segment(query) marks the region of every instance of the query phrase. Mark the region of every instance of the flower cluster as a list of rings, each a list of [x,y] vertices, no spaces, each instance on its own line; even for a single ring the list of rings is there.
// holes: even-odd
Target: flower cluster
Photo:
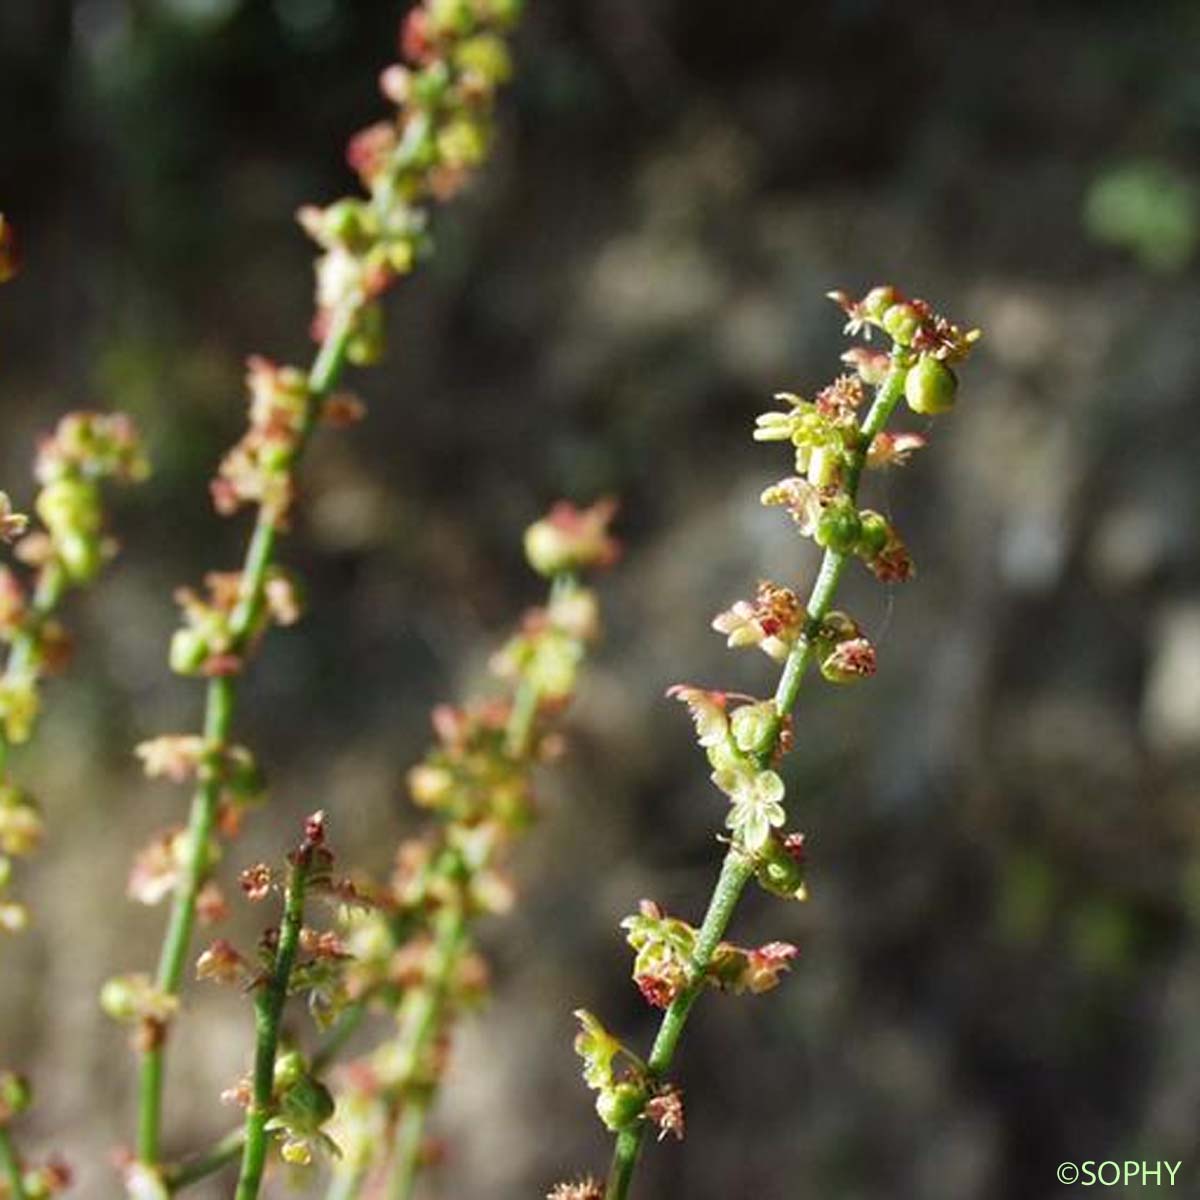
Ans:
[[[363,419],[366,409],[360,400],[345,393],[322,397],[314,396],[307,374],[296,368],[280,366],[261,356],[250,357],[246,378],[249,400],[247,431],[223,459],[211,487],[214,505],[222,515],[232,515],[245,505],[258,505],[264,521],[276,528],[285,528],[296,493],[294,466],[316,419],[339,429]]]
[[[132,482],[142,480],[149,471],[135,425],[123,414],[79,413],[63,417],[53,433],[40,441],[34,471],[40,486],[34,506],[42,527],[33,529],[25,515],[15,512],[7,495],[0,493],[0,543],[12,545],[16,563],[0,565],[0,641],[7,646],[7,657],[0,675],[0,930],[17,931],[26,926],[29,914],[21,903],[3,898],[12,872],[12,859],[35,853],[43,838],[43,823],[36,800],[12,779],[8,766],[8,748],[30,740],[40,711],[40,681],[65,669],[71,653],[70,636],[55,614],[68,589],[92,581],[102,563],[114,553],[115,543],[105,534],[100,481]]]
[[[259,1156],[256,1169],[261,1172],[268,1134],[278,1142],[281,1158],[292,1165],[309,1165],[316,1150],[339,1151],[324,1129],[334,1112],[333,1098],[300,1050],[281,1044],[280,1022],[287,998],[305,995],[311,1013],[321,1025],[326,1024],[329,998],[341,988],[341,975],[351,958],[338,934],[309,927],[304,920],[307,900],[322,896],[336,905],[360,901],[352,884],[332,876],[333,856],[327,846],[324,813],[317,813],[306,820],[303,841],[289,856],[286,871],[278,873],[261,863],[242,872],[243,891],[252,902],[260,902],[276,890],[283,896],[282,922],[265,930],[253,954],[245,954],[225,938],[216,939],[196,961],[196,978],[245,989],[255,995],[257,1040],[255,1074],[226,1091],[224,1099],[246,1108],[246,1162]]]
[[[681,1140],[684,1134],[685,1124],[681,1092],[674,1085],[655,1082],[646,1064],[606,1028],[595,1015],[583,1008],[574,1013],[581,1026],[575,1040],[575,1051],[583,1062],[582,1075],[587,1086],[597,1093],[596,1111],[605,1127],[615,1133],[650,1124],[658,1128],[660,1137],[670,1134]]]
[[[449,1031],[456,1013],[478,1002],[487,987],[487,967],[470,945],[469,925],[477,915],[507,911],[514,894],[503,867],[509,846],[533,816],[533,768],[561,753],[561,738],[548,724],[571,698],[586,649],[600,635],[596,595],[581,583],[576,572],[604,568],[617,558],[617,545],[607,530],[616,508],[605,500],[585,510],[561,503],[525,536],[530,565],[552,576],[548,603],[527,613],[518,631],[492,660],[493,669],[511,688],[509,696],[434,709],[435,745],[407,777],[412,800],[437,819],[424,835],[402,842],[390,882],[383,889],[362,884],[374,907],[350,914],[343,936],[354,961],[346,973],[342,1007],[365,1006],[385,1012],[395,1021],[396,1033],[344,1071],[335,1134],[346,1155],[337,1169],[359,1177],[384,1157],[379,1132],[393,1127],[418,1128],[446,1066]],[[392,1172],[416,1171],[422,1161],[419,1135],[394,1151]],[[537,550],[548,527],[555,531],[553,564]]]
[[[368,193],[367,199],[345,198],[323,208],[309,206],[300,210],[299,222],[324,251],[317,267],[315,338],[322,340],[336,321],[349,314],[353,328],[348,354],[352,363],[374,363],[382,350],[382,317],[378,298],[431,248],[427,205],[455,197],[486,157],[492,140],[493,107],[497,90],[512,74],[506,37],[520,16],[521,0],[425,0],[410,11],[400,33],[401,62],[386,68],[380,78],[381,93],[398,108],[394,119],[373,124],[352,138],[346,156]]]
[[[638,913],[621,921],[627,941],[635,952],[633,978],[643,996],[655,1008],[666,1009],[681,991],[698,977],[703,983],[739,994],[745,992],[756,994],[770,990],[777,985],[781,974],[799,952],[794,945],[775,941],[757,949],[745,949],[726,942],[719,943],[711,959],[698,975],[693,966],[698,931],[686,922],[666,915],[653,901],[642,900]]]
[[[786,508],[799,530],[824,550],[823,560],[807,603],[789,587],[764,580],[752,600],[739,600],[711,623],[732,648],[757,647],[784,666],[775,694],[767,699],[678,684],[666,693],[687,706],[716,787],[727,797],[728,851],[703,924],[699,929],[647,901],[622,924],[634,953],[633,978],[646,1002],[665,1013],[648,1066],[588,1012],[578,1013],[583,1029],[576,1041],[588,1086],[598,1092],[597,1108],[605,1127],[617,1134],[612,1168],[604,1189],[585,1181],[580,1194],[625,1200],[647,1124],[682,1132],[682,1111],[664,1079],[692,1005],[705,986],[744,994],[774,989],[799,952],[790,942],[772,941],[750,950],[723,939],[742,890],[752,878],[774,896],[804,900],[805,835],[787,830],[786,785],[777,767],[795,739],[793,711],[804,674],[814,663],[827,681],[846,684],[875,673],[877,651],[854,619],[831,605],[844,568],[857,557],[883,582],[901,582],[914,577],[913,561],[900,535],[881,513],[859,506],[858,489],[864,470],[901,466],[926,442],[923,434],[885,429],[901,398],[920,416],[944,412],[954,405],[958,384],[952,367],[965,359],[980,333],[965,332],[920,300],[907,299],[892,287],[875,287],[861,300],[831,294],[847,315],[847,333],[883,331],[893,340],[889,354],[861,345],[842,356],[850,370],[808,399],[787,391],[775,396],[785,407],[758,416],[754,436],[757,441],[790,443],[795,472],[764,491],[763,504]],[[571,1196],[576,1185],[562,1184],[550,1196]]]

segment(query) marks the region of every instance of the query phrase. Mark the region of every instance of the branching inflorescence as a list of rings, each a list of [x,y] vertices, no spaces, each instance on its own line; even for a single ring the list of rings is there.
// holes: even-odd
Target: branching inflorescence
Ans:
[[[276,565],[276,547],[296,499],[298,465],[317,424],[346,425],[363,415],[359,401],[334,391],[346,364],[371,365],[382,354],[382,294],[430,251],[430,206],[458,194],[489,151],[495,94],[511,70],[506,36],[519,16],[520,0],[424,0],[404,19],[400,40],[404,60],[381,75],[381,91],[398,107],[395,119],[375,124],[352,139],[347,154],[368,195],[300,210],[299,222],[323,249],[316,268],[315,360],[307,372],[252,357],[249,366],[249,428],[221,463],[211,491],[217,511],[229,516],[248,505],[258,511],[241,570],[208,574],[202,588],[178,592],[185,623],[171,643],[170,662],[175,672],[208,680],[203,728],[197,733],[159,737],[138,748],[148,774],[195,786],[187,826],[166,830],[139,854],[130,879],[130,896],[143,903],[171,903],[156,972],[120,976],[107,982],[100,998],[109,1014],[134,1027],[134,1042],[141,1059],[136,1150],[126,1172],[141,1196],[168,1188],[161,1160],[165,1049],[179,1000],[196,920],[219,920],[226,907],[213,875],[222,842],[237,834],[247,808],[264,795],[260,773],[249,750],[232,742],[238,680],[269,627],[299,619],[297,592],[288,574]]]
[[[372,1014],[381,1016],[392,1033],[340,1071],[337,1098],[299,1130],[287,1119],[289,1089],[276,1078],[273,1104],[286,1160],[322,1144],[334,1151],[329,1196],[343,1200],[382,1191],[388,1198],[409,1197],[428,1158],[425,1128],[447,1058],[450,1031],[457,1014],[479,1003],[487,988],[487,966],[473,945],[472,928],[479,916],[507,912],[515,895],[504,870],[508,849],[534,817],[533,771],[540,764],[559,757],[563,740],[553,724],[572,698],[587,648],[599,636],[598,600],[580,576],[613,563],[619,551],[607,528],[615,507],[604,500],[582,511],[563,501],[526,532],[529,563],[550,581],[548,602],[527,612],[518,630],[492,659],[492,670],[508,683],[507,693],[433,710],[436,744],[408,776],[413,803],[434,818],[424,833],[400,843],[390,880],[381,885],[360,874],[328,890],[342,905],[337,934],[307,935],[312,959],[293,980],[290,991],[307,990],[310,1011],[327,1036],[310,1059],[288,1047],[288,1077],[302,1078],[306,1096],[325,1094],[321,1077],[350,1035]],[[243,1136],[236,1130],[208,1151],[167,1170],[164,1181],[172,1191],[222,1168],[242,1153]],[[241,985],[252,977],[249,961],[220,938],[200,956],[198,975]],[[267,894],[275,876],[262,864],[243,873],[242,888],[254,899]],[[255,1110],[250,1086],[228,1093]],[[272,954],[286,948],[282,934],[267,945]]]
[[[851,682],[875,673],[876,651],[854,618],[831,607],[845,567],[856,557],[882,582],[904,582],[915,575],[911,556],[889,519],[858,504],[859,483],[864,470],[901,464],[925,442],[920,434],[889,431],[886,427],[902,397],[916,414],[933,415],[953,408],[958,385],[952,367],[967,357],[979,333],[961,331],[922,301],[905,299],[894,288],[881,285],[856,302],[839,292],[830,295],[846,313],[848,334],[885,332],[893,343],[889,354],[858,346],[842,356],[851,369],[808,401],[787,392],[776,397],[785,407],[758,417],[755,440],[790,442],[797,472],[765,490],[763,504],[784,507],[799,528],[825,551],[807,604],[789,588],[763,582],[753,601],[740,601],[712,623],[732,647],[757,646],[784,666],[773,698],[758,699],[681,684],[667,693],[687,705],[712,770],[712,782],[729,799],[725,858],[706,913],[699,928],[666,914],[650,900],[622,924],[635,955],[633,978],[648,1003],[665,1011],[648,1059],[637,1056],[587,1011],[577,1013],[582,1028],[575,1043],[601,1119],[617,1140],[606,1184],[590,1178],[554,1187],[551,1200],[622,1200],[627,1196],[646,1132],[684,1136],[681,1092],[667,1078],[691,1008],[705,988],[756,993],[774,988],[799,951],[784,941],[744,950],[723,940],[741,894],[752,877],[773,895],[804,899],[804,836],[788,829],[784,781],[775,768],[793,741],[792,719],[801,682],[813,662],[831,683]]]
[[[0,676],[0,933],[23,931],[29,920],[27,906],[8,895],[14,860],[34,854],[45,837],[45,824],[38,802],[14,780],[11,769],[12,750],[32,738],[41,707],[40,687],[45,678],[63,671],[71,656],[71,637],[55,615],[68,591],[89,584],[116,551],[116,542],[106,534],[100,487],[102,481],[132,482],[145,478],[148,467],[134,423],[125,415],[79,412],[63,417],[53,433],[40,440],[34,469],[39,488],[34,507],[41,526],[32,528],[28,517],[14,510],[8,495],[0,491],[0,546],[12,546],[16,564],[0,564],[0,638],[7,650]],[[35,1168],[25,1164],[15,1147],[8,1127],[31,1103],[31,1089],[23,1075],[0,1070],[0,1193],[17,1200],[37,1200],[65,1187],[71,1173],[57,1160]],[[12,279],[19,268],[13,227],[0,213],[0,284]]]
[[[356,956],[347,978],[346,1000],[351,1014],[367,1006],[382,1010],[394,1022],[395,1034],[346,1071],[338,1105],[337,1131],[345,1154],[337,1166],[331,1196],[349,1200],[377,1175],[389,1200],[408,1200],[426,1156],[424,1130],[447,1056],[449,1030],[456,1013],[478,1001],[487,984],[486,965],[472,946],[471,926],[476,916],[508,910],[513,890],[503,872],[506,850],[533,817],[532,768],[561,753],[561,738],[548,724],[571,700],[586,648],[600,633],[596,595],[579,581],[580,574],[613,563],[618,547],[607,531],[614,505],[604,500],[584,511],[562,502],[526,532],[526,552],[532,567],[551,581],[548,602],[527,613],[519,630],[493,659],[493,669],[511,683],[511,695],[434,710],[435,745],[408,777],[413,802],[437,818],[425,835],[401,843],[389,887],[371,890],[376,908],[347,926],[347,943]]]

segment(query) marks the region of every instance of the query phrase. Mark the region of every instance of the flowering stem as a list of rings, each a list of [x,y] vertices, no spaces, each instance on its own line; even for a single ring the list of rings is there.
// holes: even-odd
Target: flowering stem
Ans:
[[[24,1184],[24,1179],[20,1164],[19,1158],[7,1128],[0,1125],[0,1165],[7,1183],[7,1196],[12,1200],[27,1200],[28,1194]]]
[[[417,1069],[442,1024],[445,1002],[467,935],[467,916],[464,905],[459,903],[446,910],[436,926],[431,974],[412,998],[401,1047],[407,1076]],[[387,1200],[411,1200],[420,1170],[424,1130],[432,1098],[427,1092],[407,1097],[395,1128]],[[522,759],[528,754],[542,692],[537,683],[526,676],[517,686],[505,731],[506,752],[514,759]],[[570,572],[560,572],[551,581],[551,598],[560,596],[576,585]]]
[[[302,929],[305,895],[312,858],[313,845],[306,841],[294,858],[286,887],[284,911],[280,927],[274,965],[270,976],[262,984],[256,998],[256,1042],[251,1101],[246,1115],[242,1164],[236,1192],[236,1200],[255,1200],[260,1188],[266,1157],[268,1141],[267,1124],[272,1108],[280,1020],[285,1005]]]
[[[39,636],[46,621],[59,605],[68,587],[68,574],[58,560],[51,560],[40,573],[29,607],[29,618],[14,636],[3,674],[3,685],[11,684],[32,672],[39,644]],[[0,726],[0,774],[5,770],[10,746],[8,739]]]
[[[664,1014],[647,1064],[652,1077],[661,1078],[670,1067],[691,1009],[704,986],[705,976],[717,946],[723,938],[745,886],[754,873],[754,863],[735,845],[727,852],[695,944],[689,984],[677,994]],[[764,766],[774,755],[782,722],[794,710],[803,678],[813,658],[814,635],[830,610],[848,555],[826,549],[807,607],[808,619],[804,635],[793,646],[781,674],[774,701],[780,722],[770,743],[760,755]],[[881,432],[904,393],[906,369],[897,365],[887,373],[860,428],[859,446],[848,466],[845,491],[852,502],[855,498],[870,442]],[[648,1123],[642,1121],[618,1135],[606,1187],[605,1200],[626,1200]]]
[[[410,1077],[417,1072],[442,1023],[444,1002],[466,938],[466,915],[464,905],[459,903],[443,911],[436,930],[432,966],[427,980],[411,995],[401,1047],[400,1061],[404,1064],[403,1076]],[[412,1196],[420,1166],[420,1151],[430,1098],[427,1094],[407,1097],[398,1123],[393,1145],[391,1172],[386,1194],[389,1200],[408,1200]]]
[[[196,900],[208,867],[208,850],[216,819],[221,789],[221,779],[210,769],[202,779],[191,806],[187,836],[187,854],[175,893],[159,960],[156,981],[159,990],[173,997],[179,992],[196,916]],[[278,531],[261,509],[244,562],[240,599],[230,621],[234,652],[241,650],[260,613],[267,574],[273,558]],[[315,421],[318,403],[336,384],[344,364],[352,332],[354,309],[346,308],[334,320],[308,375],[308,405],[295,458],[302,454]],[[164,1047],[162,1038],[157,1036],[143,1053],[139,1090],[138,1154],[141,1161],[152,1165],[159,1160],[163,1089]],[[236,689],[234,677],[222,676],[209,680],[203,731],[210,754],[217,755],[229,739],[235,711]]]

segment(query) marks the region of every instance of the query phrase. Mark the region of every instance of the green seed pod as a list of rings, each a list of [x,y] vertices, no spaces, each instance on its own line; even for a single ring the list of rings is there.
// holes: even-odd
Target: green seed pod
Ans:
[[[11,1071],[0,1072],[0,1127],[8,1119],[27,1110],[32,1102],[32,1092],[28,1080],[23,1076]]]
[[[909,371],[905,381],[905,397],[910,410],[923,415],[934,415],[948,411],[956,404],[957,380],[952,370],[939,360],[924,354]]]
[[[358,240],[364,232],[364,206],[361,201],[349,198],[345,198],[331,204],[324,210],[323,219],[325,230],[329,237],[344,244]]]
[[[278,1055],[275,1063],[273,1080],[275,1089],[280,1091],[294,1087],[306,1074],[304,1059],[300,1053],[294,1050],[288,1050]]]
[[[101,524],[101,511],[98,492],[94,484],[82,479],[63,477],[49,483],[39,492],[36,503],[37,512],[53,535],[61,535],[69,532],[98,534]]]
[[[600,1091],[596,1103],[596,1110],[606,1128],[615,1133],[631,1127],[641,1118],[648,1097],[645,1088],[635,1083],[626,1081]]]
[[[745,761],[731,743],[727,740],[706,748],[706,756],[714,772],[731,771],[737,771],[745,768]]]
[[[883,315],[882,322],[883,328],[896,343],[902,346],[909,345],[921,325],[921,319],[916,309],[908,303],[898,303],[890,306]]]
[[[422,107],[433,107],[441,102],[451,79],[449,68],[443,61],[438,60],[430,64],[412,77],[413,99]]]
[[[72,530],[55,537],[55,546],[60,560],[73,581],[81,583],[91,580],[98,573],[103,561],[103,554],[101,545],[96,535],[82,533]]]
[[[169,665],[171,670],[182,675],[196,675],[209,656],[209,647],[205,638],[196,630],[186,626],[176,631],[172,638],[169,653]]]
[[[427,9],[430,22],[434,32],[461,36],[470,32],[474,22],[474,15],[468,0],[431,0]]]
[[[861,304],[862,311],[869,317],[876,321],[882,321],[887,310],[894,305],[896,298],[896,292],[894,287],[885,285],[872,288],[864,298]]]
[[[772,701],[764,701],[759,703],[743,705],[735,710],[729,720],[733,738],[739,749],[745,754],[757,754],[772,748],[778,726],[778,716]]]
[[[863,510],[859,513],[861,526],[858,542],[854,552],[867,561],[874,559],[885,547],[891,535],[891,528],[887,519],[874,510]]]
[[[382,359],[385,346],[385,335],[382,309],[376,302],[363,307],[359,313],[354,332],[347,345],[347,359],[356,366],[368,366],[376,364]]]
[[[853,551],[857,544],[861,533],[861,522],[858,512],[848,500],[834,502],[824,510],[817,524],[814,537],[818,545],[838,553],[848,553]]]
[[[455,53],[455,61],[460,69],[471,72],[491,85],[499,85],[508,80],[512,72],[512,64],[507,46],[503,40],[495,35],[482,34],[468,39],[459,45]]]
[[[519,19],[522,13],[524,5],[524,0],[484,0],[480,6],[489,18],[505,29],[511,28]]]
[[[112,1019],[121,1023],[129,1023],[138,1019],[142,1012],[141,999],[143,990],[138,979],[127,976],[119,976],[106,980],[101,989],[99,999],[101,1009]]]
[[[334,1115],[335,1103],[328,1089],[311,1075],[303,1075],[284,1093],[281,1103],[281,1115],[291,1129],[302,1134],[313,1134]]]

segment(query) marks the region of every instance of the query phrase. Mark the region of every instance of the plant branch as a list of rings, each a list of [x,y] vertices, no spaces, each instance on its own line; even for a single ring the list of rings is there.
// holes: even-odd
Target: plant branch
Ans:
[[[208,851],[216,820],[222,782],[214,769],[206,771],[192,800],[187,831],[187,854],[173,898],[155,980],[161,991],[171,996],[178,995],[196,918],[196,900],[208,868]],[[234,652],[242,650],[260,614],[268,571],[272,564],[278,531],[261,510],[246,552],[239,600],[230,621]],[[296,458],[302,454],[311,435],[320,400],[332,390],[340,377],[352,332],[354,311],[346,308],[333,323],[308,375],[308,402]],[[159,1161],[164,1072],[164,1044],[159,1038],[143,1052],[139,1089],[138,1153],[141,1161],[150,1165]],[[233,676],[220,676],[208,682],[203,732],[210,754],[218,756],[231,734],[236,702],[236,684]]]
[[[236,1191],[236,1200],[255,1200],[260,1189],[269,1139],[267,1125],[273,1106],[276,1058],[281,1018],[286,1001],[301,934],[306,888],[316,846],[307,839],[293,858],[286,887],[284,909],[272,973],[261,985],[255,999],[256,1041],[251,1101],[246,1115],[242,1164]]]
[[[661,1078],[670,1067],[691,1010],[702,989],[714,951],[723,938],[745,886],[754,873],[753,862],[735,845],[727,852],[696,941],[688,985],[681,990],[664,1013],[647,1065],[654,1078]],[[833,602],[848,555],[826,549],[807,607],[808,619],[804,635],[795,643],[784,665],[774,699],[780,721],[771,742],[759,757],[764,766],[774,755],[784,720],[793,712],[805,673],[813,660],[815,635]],[[859,445],[848,467],[846,493],[854,502],[869,446],[875,435],[882,431],[903,394],[906,368],[894,365],[880,385],[872,405],[862,423]],[[626,1200],[646,1130],[646,1121],[618,1134],[606,1187],[605,1200]]]
[[[466,940],[466,920],[465,904],[461,902],[443,910],[436,925],[432,965],[427,979],[407,997],[399,1057],[401,1077],[411,1079],[418,1071],[443,1023],[445,1001]],[[412,1195],[420,1165],[420,1153],[425,1120],[430,1104],[430,1095],[410,1095],[404,1098],[393,1143],[391,1168],[386,1194],[389,1200],[407,1200]]]
[[[28,1193],[24,1183],[24,1178],[18,1155],[7,1127],[0,1125],[0,1167],[7,1182],[7,1194],[10,1200],[28,1200]]]

